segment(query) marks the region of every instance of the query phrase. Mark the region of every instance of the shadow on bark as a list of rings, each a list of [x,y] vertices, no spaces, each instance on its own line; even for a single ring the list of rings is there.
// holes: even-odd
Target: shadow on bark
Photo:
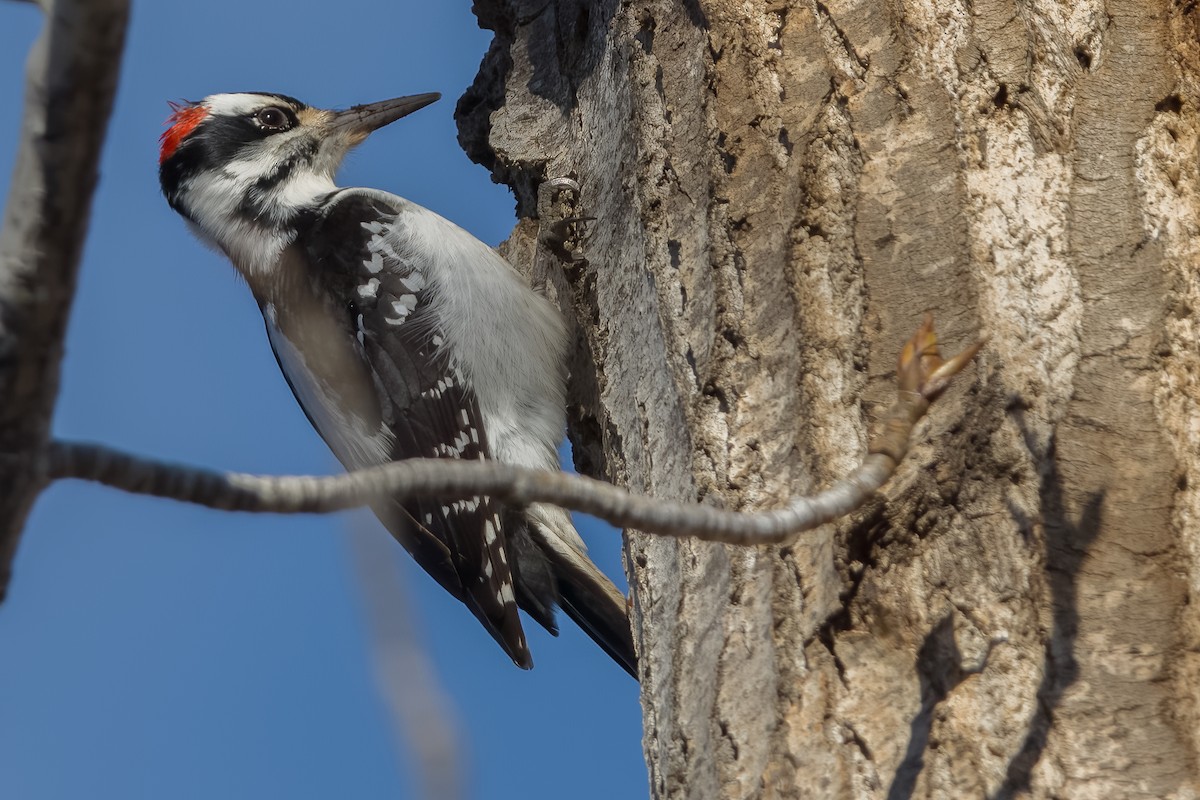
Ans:
[[[980,667],[969,670],[962,669],[962,655],[955,641],[953,615],[948,613],[937,622],[926,636],[917,654],[916,670],[920,684],[921,707],[910,724],[910,736],[905,755],[888,791],[887,800],[906,800],[912,797],[917,779],[924,766],[924,755],[931,732],[934,710],[968,675],[980,673],[986,666],[986,655]]]
[[[1068,519],[1061,478],[1052,441],[1046,461],[1049,466],[1038,489],[1043,519],[1047,578],[1051,593],[1053,627],[1045,648],[1042,676],[1036,695],[1037,706],[1020,748],[1007,766],[1004,781],[991,800],[1011,800],[1028,792],[1033,769],[1042,756],[1063,693],[1078,677],[1078,667],[1073,651],[1079,623],[1076,580],[1082,562],[1102,526],[1103,490],[1091,494],[1075,524]],[[916,669],[920,683],[921,707],[910,724],[910,737],[906,752],[887,795],[887,800],[906,800],[912,797],[922,769],[936,707],[969,675],[983,670],[987,660],[977,669],[965,670],[954,636],[953,616],[949,613],[938,621],[926,636],[917,654]],[[1035,523],[1014,507],[1011,511],[1022,529],[1031,530]]]
[[[1032,771],[1042,756],[1057,708],[1065,691],[1078,678],[1078,666],[1074,652],[1079,623],[1077,604],[1077,578],[1079,570],[1103,524],[1104,489],[1091,493],[1076,522],[1069,521],[1053,439],[1046,459],[1047,467],[1039,490],[1043,520],[1047,578],[1051,593],[1053,627],[1045,648],[1042,676],[1036,695],[1037,705],[1021,747],[1009,763],[1003,784],[993,796],[993,800],[1008,800],[1026,794],[1030,787]],[[1031,530],[1033,524],[1014,509],[1019,522]]]

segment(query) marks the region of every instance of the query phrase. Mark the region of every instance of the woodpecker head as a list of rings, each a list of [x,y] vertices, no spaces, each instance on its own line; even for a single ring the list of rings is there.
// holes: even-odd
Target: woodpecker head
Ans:
[[[333,176],[348,152],[375,130],[434,102],[441,96],[435,93],[410,96],[334,111],[313,108],[289,96],[267,93],[215,94],[193,104],[173,104],[168,128],[161,137],[160,184],[169,204],[189,221],[200,236],[226,253],[243,272],[257,270],[260,262],[290,241],[297,223],[317,208],[321,200],[335,189]]]

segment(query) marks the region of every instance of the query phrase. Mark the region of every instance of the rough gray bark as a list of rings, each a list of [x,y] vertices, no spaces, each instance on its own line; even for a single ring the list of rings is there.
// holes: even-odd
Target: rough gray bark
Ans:
[[[46,0],[40,3],[46,16],[46,24],[28,60],[21,140],[0,234],[0,488],[0,600],[8,587],[12,562],[27,513],[45,481],[37,464],[48,439],[53,406],[57,395],[64,333],[75,288],[77,267],[84,242],[105,130],[114,99],[128,15],[128,0]]]
[[[572,385],[572,433],[580,469],[653,494],[735,508],[758,508],[833,480],[852,465],[884,400],[895,351],[921,308],[932,307],[951,350],[981,332],[990,336],[979,373],[932,412],[925,438],[868,514],[790,548],[747,548],[628,535],[628,552],[642,660],[646,750],[654,797],[959,797],[1184,798],[1196,793],[1200,688],[1200,446],[1197,118],[1200,10],[1174,2],[894,0],[890,3],[699,0],[475,0],[480,22],[497,36],[459,110],[463,145],[517,192],[519,213],[534,212],[534,188],[545,177],[572,175],[584,186],[584,213],[599,217],[586,248],[591,265],[541,274],[579,330]],[[522,222],[508,246],[516,257],[529,253],[535,224]]]

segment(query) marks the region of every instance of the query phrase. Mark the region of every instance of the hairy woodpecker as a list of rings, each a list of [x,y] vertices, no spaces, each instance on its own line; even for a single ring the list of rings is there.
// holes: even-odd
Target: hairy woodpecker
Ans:
[[[288,96],[270,93],[215,94],[197,103],[175,104],[161,141],[160,183],[167,200],[201,238],[227,256],[250,287],[264,317],[268,338],[288,384],[312,424],[347,469],[412,457],[483,459],[542,469],[558,469],[557,447],[565,430],[565,327],[556,310],[491,248],[437,214],[397,196],[373,189],[335,187],[334,175],[347,152],[374,131],[439,99],[437,94],[414,95],[335,111],[316,109]],[[617,662],[636,677],[636,666],[624,597],[588,558],[585,546],[565,510],[541,504],[510,510],[486,497],[446,503],[429,500],[377,502],[372,510],[424,569],[468,607],[520,668],[533,666],[517,607],[555,634],[554,606],[560,606]]]

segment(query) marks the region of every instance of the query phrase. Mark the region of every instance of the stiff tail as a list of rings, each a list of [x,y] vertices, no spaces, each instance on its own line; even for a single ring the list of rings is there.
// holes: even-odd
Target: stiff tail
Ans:
[[[638,676],[637,661],[628,616],[625,599],[610,581],[593,568],[592,574],[575,569],[577,565],[555,562],[555,571],[559,578],[560,606],[600,647],[636,680]]]
[[[557,508],[535,504],[526,509],[531,535],[546,560],[557,603],[585,633],[636,680],[638,676],[637,663],[625,597],[609,579],[589,559],[567,513]],[[524,582],[526,572],[523,568],[519,581]],[[541,622],[537,614],[532,615]]]

